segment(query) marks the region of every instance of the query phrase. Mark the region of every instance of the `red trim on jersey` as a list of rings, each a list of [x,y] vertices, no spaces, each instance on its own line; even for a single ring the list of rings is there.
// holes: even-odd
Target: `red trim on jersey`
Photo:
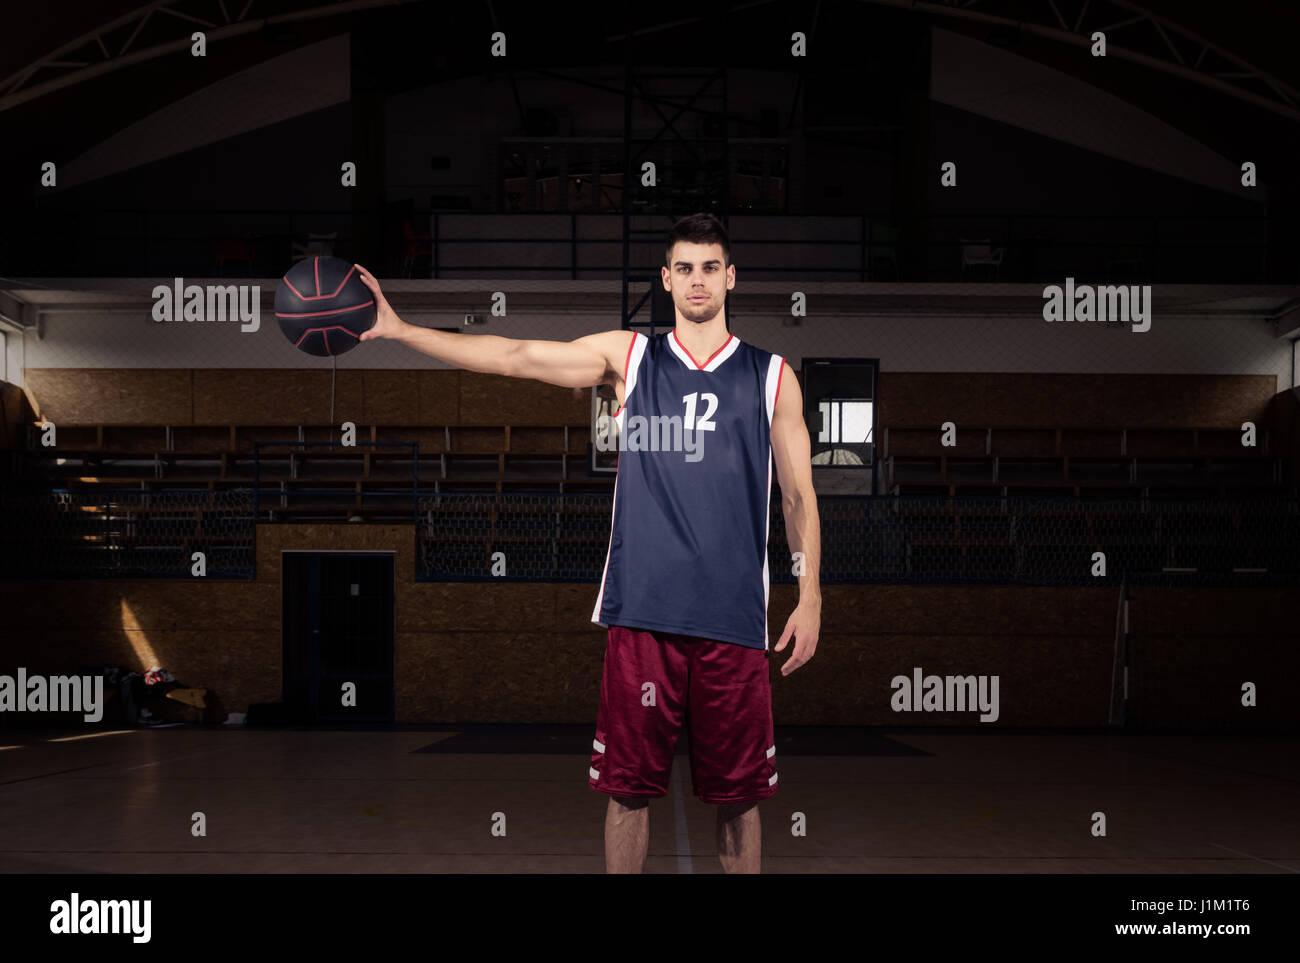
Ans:
[[[697,362],[691,354],[680,341],[677,337],[674,328],[672,335],[674,339],[696,366],[698,370],[703,370],[730,342],[735,335],[730,333],[727,341],[708,358],[704,364]]]
[[[778,385],[774,399],[773,417],[775,417],[776,407],[779,397],[780,390],[785,364],[783,359],[778,374]]]
[[[631,355],[636,342],[636,333],[634,332],[625,360],[625,366],[623,376],[626,385],[627,374],[629,368]],[[611,416],[615,418],[624,406],[619,406]]]

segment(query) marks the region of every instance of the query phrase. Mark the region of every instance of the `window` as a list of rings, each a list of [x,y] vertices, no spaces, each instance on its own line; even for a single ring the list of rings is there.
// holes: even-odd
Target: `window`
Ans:
[[[820,468],[855,468],[874,469],[874,434],[876,414],[876,389],[877,359],[847,358],[803,358],[805,420],[809,429],[813,466]]]
[[[870,399],[847,399],[831,398],[818,401],[819,424],[813,425],[818,429],[815,441],[821,446],[827,446],[812,457],[813,465],[864,466],[864,459],[855,448],[873,442],[874,406]]]

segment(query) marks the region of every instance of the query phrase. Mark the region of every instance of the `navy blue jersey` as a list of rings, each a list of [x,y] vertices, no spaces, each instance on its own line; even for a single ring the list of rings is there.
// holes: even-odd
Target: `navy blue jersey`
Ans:
[[[766,650],[769,579],[767,551],[772,475],[770,429],[785,359],[740,341],[733,335],[702,365],[694,360],[672,331],[651,337],[635,332],[626,359],[624,405],[614,414],[620,441],[609,547],[592,621],[603,627],[617,625],[707,638]]]

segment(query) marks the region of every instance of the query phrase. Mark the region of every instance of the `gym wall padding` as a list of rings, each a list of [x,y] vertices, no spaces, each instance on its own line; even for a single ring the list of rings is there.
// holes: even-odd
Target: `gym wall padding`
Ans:
[[[1214,427],[1239,428],[1242,421],[1261,419],[1278,387],[1274,375],[1174,374],[902,373],[881,371],[878,382],[879,424],[894,427],[934,427],[950,419],[959,425],[1010,425],[1030,427],[1084,426],[1093,427]]]
[[[949,420],[972,425],[1160,427],[1239,427],[1242,421],[1263,419],[1278,387],[1273,375],[930,373],[883,371],[879,378],[879,424],[894,427],[934,427]],[[98,369],[46,368],[27,370],[27,383],[45,415],[60,424],[266,425],[330,424],[331,371],[327,369]],[[459,370],[342,369],[334,373],[334,420],[399,426],[589,424],[590,408],[587,394],[534,381]]]
[[[347,422],[398,426],[588,424],[591,416],[588,394],[538,382],[459,370],[393,370],[173,369],[64,369],[29,369],[26,380],[46,417],[61,425],[320,425]],[[333,374],[333,414],[331,418],[331,379]]]
[[[589,621],[597,586],[559,583],[430,583],[413,581],[413,533],[409,525],[258,525],[258,578],[253,582],[102,580],[0,583],[0,607],[8,622],[0,646],[0,667],[55,673],[86,665],[119,664],[142,670],[137,652],[146,644],[161,664],[189,685],[215,689],[230,712],[281,699],[281,617],[280,554],[284,549],[392,550],[395,554],[395,701],[397,722],[551,722],[595,725],[606,633]],[[770,654],[776,724],[963,726],[976,723],[971,713],[894,713],[889,709],[890,680],[919,668],[929,675],[999,675],[1000,726],[1103,726],[1107,723],[1118,591],[1108,588],[883,585],[823,587],[822,630],[815,659],[786,679],[778,671],[792,650]],[[1300,723],[1300,703],[1282,696],[1300,679],[1300,633],[1294,621],[1294,589],[1143,588],[1133,591],[1132,724],[1153,727],[1275,728]],[[795,586],[772,586],[769,631],[774,646],[798,597]],[[1239,709],[1239,686],[1248,680],[1260,686],[1258,708]]]

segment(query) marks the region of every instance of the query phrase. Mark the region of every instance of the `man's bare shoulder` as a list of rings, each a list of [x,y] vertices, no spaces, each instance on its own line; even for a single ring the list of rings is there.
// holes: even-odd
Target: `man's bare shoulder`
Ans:
[[[634,332],[622,329],[614,329],[591,334],[578,339],[582,343],[590,344],[598,350],[606,362],[606,367],[611,379],[619,380],[623,378],[624,369],[634,337]]]

